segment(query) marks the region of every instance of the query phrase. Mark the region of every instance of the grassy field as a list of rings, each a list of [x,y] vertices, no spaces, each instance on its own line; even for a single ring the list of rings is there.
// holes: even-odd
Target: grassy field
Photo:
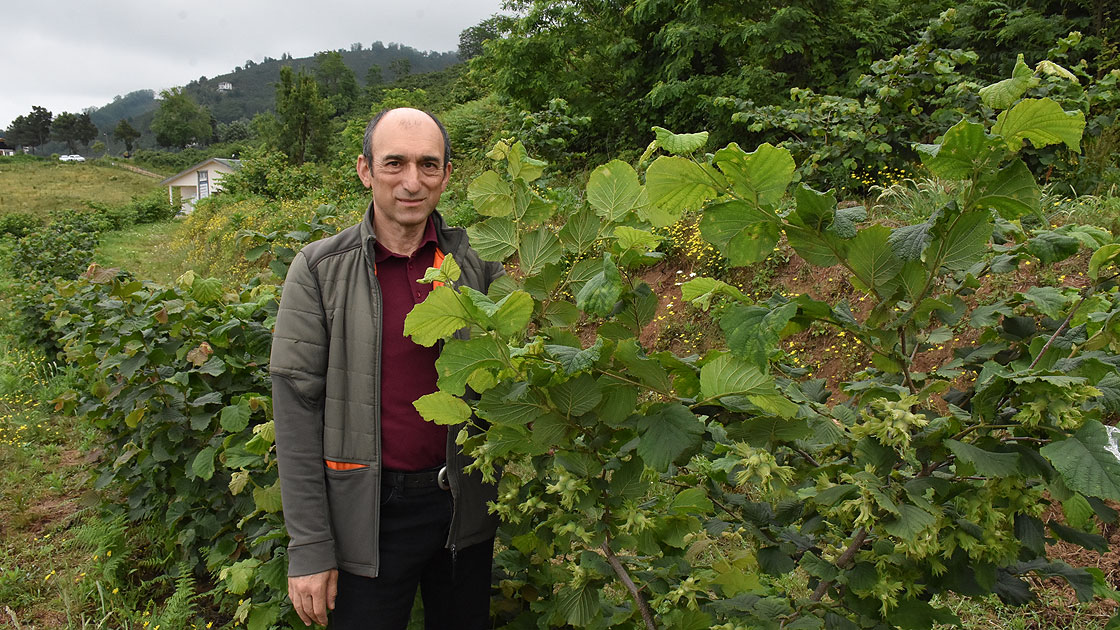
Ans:
[[[94,162],[78,163],[65,163],[44,159],[0,158],[0,214],[20,212],[45,217],[51,210],[83,207],[88,199],[111,205],[125,204],[135,196],[149,193],[158,186],[158,179],[119,168]]]
[[[173,243],[172,235],[179,226],[178,221],[171,221],[129,226],[121,230],[107,233],[102,236],[102,241],[94,256],[95,261],[106,267],[116,267],[127,270],[140,279],[149,280],[162,284],[169,284],[179,277],[186,269],[184,261],[186,253]]]

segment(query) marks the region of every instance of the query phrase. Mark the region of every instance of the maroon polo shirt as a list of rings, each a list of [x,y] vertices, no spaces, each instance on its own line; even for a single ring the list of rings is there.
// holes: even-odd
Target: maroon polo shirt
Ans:
[[[438,356],[437,347],[422,347],[403,335],[404,320],[413,307],[423,301],[432,290],[432,284],[417,284],[434,260],[437,244],[434,224],[430,218],[420,246],[409,258],[391,251],[375,242],[375,269],[382,296],[381,396],[382,466],[387,469],[401,471],[414,471],[432,468],[446,462],[447,427],[424,421],[413,406],[414,401],[437,390],[435,361]]]

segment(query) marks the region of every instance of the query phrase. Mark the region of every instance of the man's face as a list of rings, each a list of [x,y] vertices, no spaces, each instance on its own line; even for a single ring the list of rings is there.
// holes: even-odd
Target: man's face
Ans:
[[[363,183],[372,190],[376,222],[387,226],[391,224],[406,228],[424,224],[436,206],[449,180],[452,165],[443,163],[444,145],[442,135],[434,121],[427,115],[417,110],[401,109],[387,112],[375,128],[371,141],[373,158],[370,165],[363,156],[358,157],[357,170]]]

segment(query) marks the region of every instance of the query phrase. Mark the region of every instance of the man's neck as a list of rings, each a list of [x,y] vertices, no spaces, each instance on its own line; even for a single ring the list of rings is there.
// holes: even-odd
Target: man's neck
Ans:
[[[393,253],[404,256],[410,256],[421,246],[427,225],[427,221],[417,226],[403,226],[399,224],[390,222],[379,222],[375,211],[373,217],[374,232],[379,243]]]

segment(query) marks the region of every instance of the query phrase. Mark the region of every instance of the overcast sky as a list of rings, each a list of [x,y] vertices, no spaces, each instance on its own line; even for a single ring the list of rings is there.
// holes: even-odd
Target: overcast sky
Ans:
[[[4,2],[0,14],[0,135],[17,116],[29,113],[33,105],[43,106],[55,114],[109,104],[115,96],[142,89],[158,90],[187,83],[202,76],[212,77],[232,71],[249,59],[259,63],[266,56],[279,59],[284,52],[301,58],[325,50],[347,49],[357,41],[367,48],[375,41],[396,42],[423,51],[456,51],[459,32],[501,10],[501,0],[410,0],[403,2],[340,0],[191,0],[175,2],[164,0],[33,0]]]

